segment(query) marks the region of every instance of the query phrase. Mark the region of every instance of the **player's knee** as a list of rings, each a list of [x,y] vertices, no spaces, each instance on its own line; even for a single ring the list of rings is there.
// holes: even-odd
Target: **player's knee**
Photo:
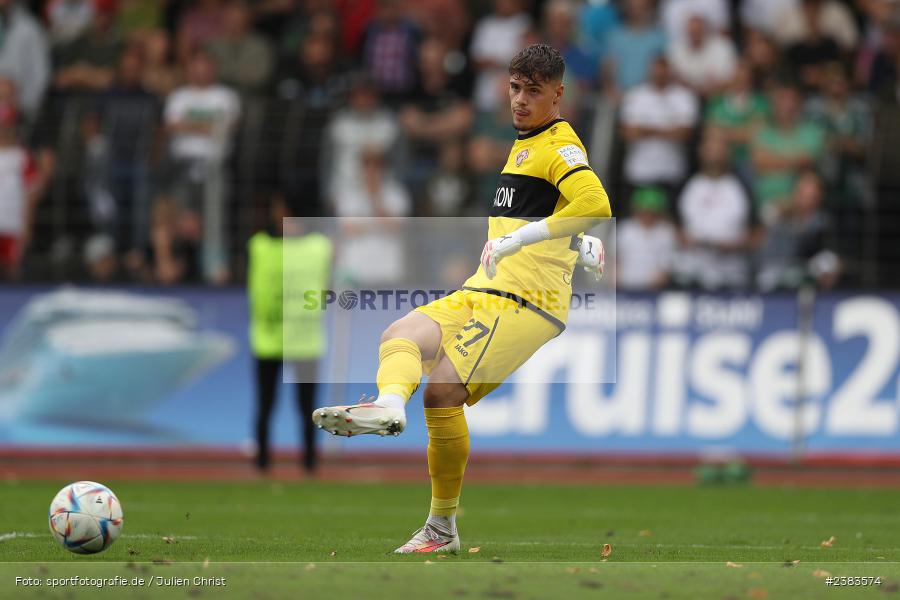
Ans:
[[[435,357],[440,346],[441,334],[439,326],[424,315],[413,312],[395,321],[384,330],[381,336],[380,344],[395,339],[408,339],[417,345],[424,360],[429,360]]]
[[[464,404],[468,394],[466,388],[462,384],[456,383],[429,383],[424,390],[424,406],[427,408],[450,408],[460,406]]]
[[[392,339],[406,336],[403,335],[403,325],[399,319],[390,324],[382,333],[380,341],[382,344]]]

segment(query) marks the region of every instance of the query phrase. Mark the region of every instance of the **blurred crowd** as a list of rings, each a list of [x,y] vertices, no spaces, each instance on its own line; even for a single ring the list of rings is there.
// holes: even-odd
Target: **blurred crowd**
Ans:
[[[508,60],[525,45],[543,41],[561,49],[567,64],[563,114],[578,130],[610,195],[618,222],[616,279],[620,288],[785,289],[811,280],[823,286],[892,285],[900,194],[900,0],[120,0],[0,0],[0,268],[8,279],[159,283],[226,283],[243,278],[243,248],[250,235],[267,224],[273,202],[294,216],[380,217],[485,215],[514,137],[506,93]],[[385,278],[397,277],[390,264],[379,264]]]

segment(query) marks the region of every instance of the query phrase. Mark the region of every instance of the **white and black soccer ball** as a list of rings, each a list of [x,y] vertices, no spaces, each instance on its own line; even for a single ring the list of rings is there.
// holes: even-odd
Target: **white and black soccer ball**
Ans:
[[[110,546],[120,535],[124,522],[121,504],[115,494],[107,487],[98,483],[87,481],[79,481],[66,486],[54,497],[49,510],[49,527],[54,537],[61,546],[74,553],[89,554],[101,552]]]

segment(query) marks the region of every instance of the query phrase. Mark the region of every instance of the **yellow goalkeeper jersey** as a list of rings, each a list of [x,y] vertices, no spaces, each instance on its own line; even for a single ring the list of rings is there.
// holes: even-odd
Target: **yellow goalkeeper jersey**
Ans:
[[[584,146],[568,122],[559,118],[533,131],[518,136],[501,173],[489,216],[487,240],[511,233],[528,222],[547,218],[565,209],[581,186],[587,179],[600,184],[589,165]],[[464,284],[463,289],[502,295],[518,300],[526,307],[537,312],[564,329],[571,298],[571,281],[578,254],[576,237],[570,236],[540,242],[523,247],[520,251],[499,261],[495,278],[489,279],[481,266]],[[604,201],[608,205],[605,193],[599,185]]]

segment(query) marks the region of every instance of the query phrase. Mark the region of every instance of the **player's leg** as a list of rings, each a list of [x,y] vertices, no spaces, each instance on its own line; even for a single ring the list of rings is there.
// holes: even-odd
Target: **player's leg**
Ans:
[[[455,334],[444,340],[444,351],[438,364],[431,373],[425,392],[425,417],[429,435],[428,459],[432,485],[431,509],[425,526],[414,534],[411,540],[395,551],[399,553],[452,551],[460,547],[455,520],[469,449],[469,438],[463,404],[473,404],[496,388],[544,344],[561,332],[558,325],[512,300],[472,291],[469,297],[473,315]]]
[[[274,407],[279,369],[281,368],[281,361],[274,359],[256,358],[256,379],[257,413],[256,417],[257,465],[260,470],[266,470],[269,465],[269,425],[272,411]]]
[[[378,397],[373,404],[381,406],[405,410],[405,405],[420,383],[423,370],[423,360],[433,359],[437,354],[440,347],[442,334],[440,325],[431,318],[420,312],[413,311],[393,323],[383,332],[379,349],[379,367],[376,377]]]
[[[374,402],[363,401],[355,405],[326,407],[313,411],[313,421],[320,427],[336,435],[349,436],[368,433],[383,435],[398,435],[405,427],[406,422],[405,405],[420,383],[423,371],[423,360],[433,359],[441,345],[441,328],[436,321],[420,312],[413,311],[391,324],[382,335],[379,350],[379,366],[376,377],[378,396]]]
[[[456,552],[461,548],[455,520],[464,473],[469,455],[469,435],[463,407],[469,395],[450,359],[445,354],[431,372],[424,393],[424,413],[429,436],[427,455],[432,487],[431,508],[425,526],[418,530],[407,543],[396,549],[395,553],[432,552]]]
[[[317,363],[313,361],[300,361],[296,363],[297,381],[295,387],[296,399],[300,415],[310,415],[315,408],[315,397],[317,388],[316,379]],[[312,473],[317,465],[317,451],[313,421],[301,417],[302,441],[304,449],[303,458],[303,465],[308,473]]]

